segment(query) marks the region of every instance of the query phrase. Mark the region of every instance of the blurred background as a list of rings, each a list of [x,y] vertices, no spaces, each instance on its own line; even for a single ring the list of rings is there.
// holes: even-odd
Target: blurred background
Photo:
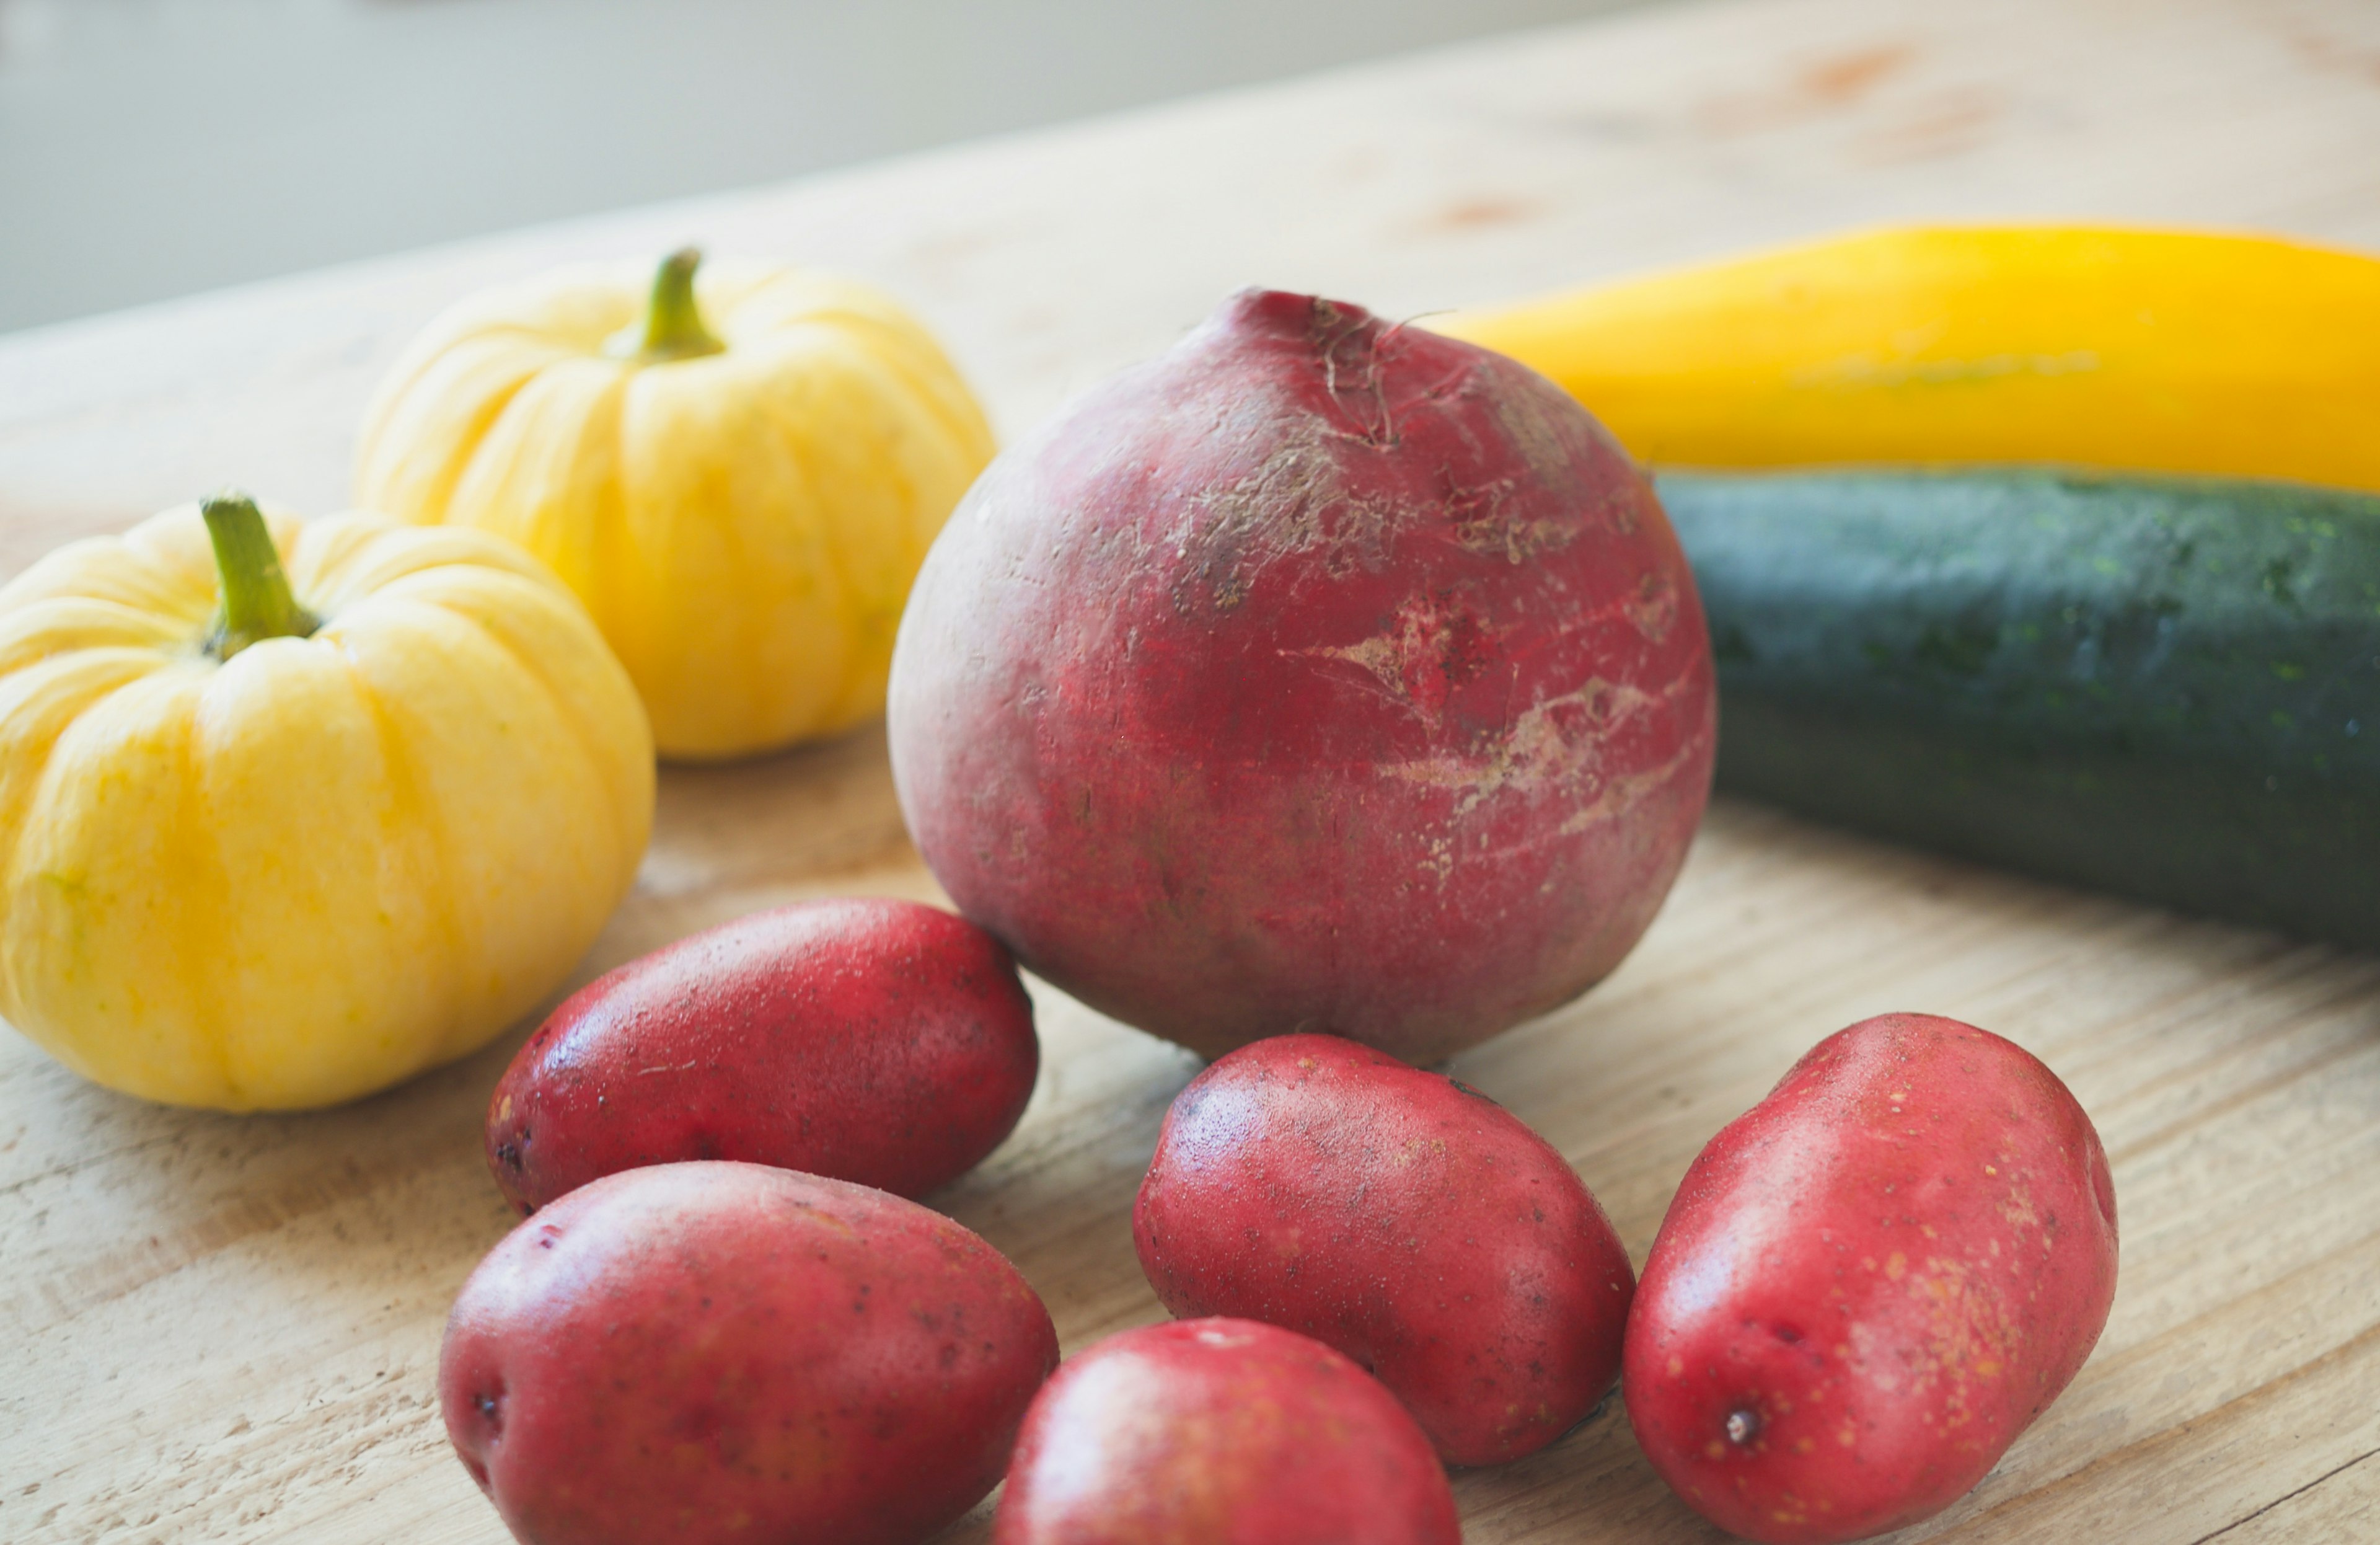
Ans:
[[[528,224],[774,179],[944,143],[1620,8],[1641,0],[1226,0],[1164,4],[1096,0],[0,0],[0,332]]]

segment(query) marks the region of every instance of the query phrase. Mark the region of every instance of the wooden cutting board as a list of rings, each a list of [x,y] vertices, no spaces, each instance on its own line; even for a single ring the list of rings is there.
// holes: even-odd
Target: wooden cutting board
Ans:
[[[1660,6],[1576,26],[736,195],[517,235],[0,340],[0,569],[234,480],[306,510],[338,507],[363,396],[409,331],[466,289],[566,258],[656,251],[688,239],[846,268],[905,294],[949,340],[1012,437],[1105,371],[1160,349],[1241,283],[1319,289],[1406,316],[1869,221],[1945,216],[2084,216],[2284,230],[2380,248],[2380,8],[2349,0],[2034,0],[1928,8],[1868,0]],[[1969,1540],[2380,1540],[2380,961],[2201,924],[1862,843],[1723,801],[1654,931],[1620,973],[1578,1004],[1466,1054],[1457,1069],[1560,1147],[1609,1208],[1639,1261],[1693,1153],[1825,1032],[1888,1008],[1944,1012],[2001,1030],[2049,1060],[2095,1116],[2115,1162],[2123,1227],[2122,1283],[2108,1332],[2082,1377],[1970,1498],[1908,1538]],[[508,1224],[478,1152],[482,1101],[518,1038],[378,1099],[316,1116],[229,1118],[153,1109],[91,1089],[0,1031],[0,1538],[12,1541],[500,1542],[504,1530],[444,1445],[432,1383],[442,1318],[464,1274]],[[1068,1349],[1160,1314],[1133,1260],[1126,1211],[1166,1102],[1195,1069],[1188,1055],[1038,991],[1046,1067],[1025,1124],[987,1164],[934,1200],[1014,1258],[1046,1296]],[[805,894],[937,893],[905,842],[874,730],[832,745],[723,770],[667,772],[652,855],[580,979],[698,927]],[[1645,1466],[1616,1401],[1546,1453],[1455,1481],[1473,1542],[1710,1539]]]

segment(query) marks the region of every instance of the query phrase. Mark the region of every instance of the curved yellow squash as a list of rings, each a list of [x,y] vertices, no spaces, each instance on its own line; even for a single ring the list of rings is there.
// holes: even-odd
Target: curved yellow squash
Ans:
[[[2057,226],[1940,226],[1878,230],[1619,283],[1504,309],[1436,318],[1425,325],[1513,356],[1567,388],[1650,464],[1747,467],[1835,463],[2052,462],[2115,468],[2281,478],[2380,492],[2380,259],[2275,238],[2168,231]]]
[[[694,254],[678,253],[662,265],[573,269],[468,301],[433,322],[396,366],[370,409],[359,446],[356,502],[412,520],[472,525],[507,535],[547,562],[586,603],[643,695],[663,756],[727,758],[841,731],[881,711],[896,621],[928,545],[994,448],[983,413],[933,339],[892,300],[861,286],[778,265],[721,261],[694,274]]]
[[[474,531],[423,529],[365,515],[269,524],[310,636],[267,637],[229,652],[218,639],[225,602],[206,521],[190,507],[54,552],[0,590],[0,1013],[67,1065],[105,1086],[160,1101],[237,1110],[312,1106],[349,1100],[476,1049],[562,983],[629,885],[648,837],[654,797],[650,735],[632,687],[576,601],[515,547]]]

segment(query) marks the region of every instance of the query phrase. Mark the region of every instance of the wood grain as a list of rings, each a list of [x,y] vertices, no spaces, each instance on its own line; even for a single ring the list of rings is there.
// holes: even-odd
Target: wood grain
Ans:
[[[830,263],[891,285],[941,330],[1012,436],[1107,369],[1160,348],[1229,288],[1250,280],[1318,288],[1407,315],[1866,221],[1925,216],[2066,215],[2276,228],[2380,248],[2380,8],[2312,0],[2033,0],[1922,10],[1876,0],[1686,4],[772,189],[485,241],[0,341],[0,569],[233,480],[309,510],[340,505],[360,404],[407,332],[468,287],[569,257],[652,250],[686,238]],[[1820,1036],[1870,1012],[1922,1008],[1992,1026],[2046,1056],[2095,1114],[2116,1162],[2124,1251],[2115,1317],[2084,1373],[1971,1497],[1908,1539],[2276,1542],[2380,1537],[2380,960],[2192,922],[1867,844],[1723,802],[1654,931],[1616,976],[1579,1003],[1466,1054],[1458,1071],[1549,1137],[1606,1203],[1639,1260],[1697,1147]],[[504,1530],[443,1444],[431,1386],[441,1322],[456,1285],[508,1221],[478,1156],[482,1101],[517,1039],[372,1101],[313,1116],[233,1118],[153,1109],[84,1086],[11,1035],[0,1039],[0,1530],[8,1541],[501,1541]],[[1023,1125],[989,1162],[934,1199],[1012,1256],[1046,1296],[1068,1348],[1160,1314],[1130,1251],[1128,1201],[1190,1057],[1038,990],[1046,1069]],[[585,977],[699,926],[806,894],[938,894],[904,839],[877,731],[730,769],[670,770],[641,882],[579,973]],[[1548,1452],[1456,1480],[1472,1541],[1716,1539],[1651,1477],[1614,1401]],[[982,1539],[983,1510],[949,1538]]]

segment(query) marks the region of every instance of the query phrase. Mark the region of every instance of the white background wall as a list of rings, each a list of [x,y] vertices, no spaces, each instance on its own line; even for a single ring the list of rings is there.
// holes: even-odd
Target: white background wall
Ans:
[[[0,0],[0,331],[552,218],[768,180],[917,148],[1611,9],[1628,0]]]

